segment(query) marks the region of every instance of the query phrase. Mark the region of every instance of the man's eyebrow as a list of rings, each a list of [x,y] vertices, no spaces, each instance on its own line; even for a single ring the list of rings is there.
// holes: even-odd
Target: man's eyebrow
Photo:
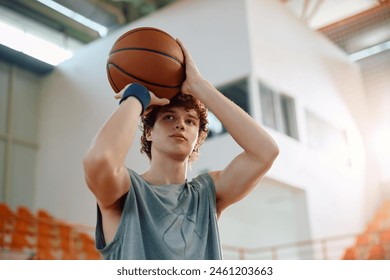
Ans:
[[[187,113],[188,117],[198,120],[199,120],[199,118],[197,114],[193,113],[188,113],[188,115]]]
[[[166,110],[161,110],[161,114],[168,113],[175,113],[175,110],[171,109],[164,109]]]
[[[187,111],[187,116],[191,118],[196,119],[198,120],[199,118],[197,114],[197,113]],[[178,110],[172,109],[166,109],[162,111],[161,111],[160,115],[161,113],[161,115],[167,113],[177,113]]]

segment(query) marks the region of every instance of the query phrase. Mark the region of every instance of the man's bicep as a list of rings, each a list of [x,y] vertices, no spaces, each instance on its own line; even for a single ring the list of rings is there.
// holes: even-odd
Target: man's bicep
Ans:
[[[131,183],[130,176],[126,167],[122,167],[121,169],[116,172],[108,172],[99,175],[92,180],[86,176],[86,181],[88,186],[92,192],[95,196],[101,208],[109,208],[114,204],[129,190]]]
[[[230,205],[240,200],[250,193],[253,190],[270,167],[265,164],[258,162],[243,152],[233,159],[226,168],[220,171],[213,171],[209,173],[213,179],[215,184],[217,201],[217,207],[221,211]]]

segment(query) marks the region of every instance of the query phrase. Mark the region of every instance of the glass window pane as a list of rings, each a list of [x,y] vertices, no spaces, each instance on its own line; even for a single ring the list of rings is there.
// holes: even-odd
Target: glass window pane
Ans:
[[[208,114],[208,122],[209,122],[208,126],[209,130],[208,134],[208,138],[210,138],[217,135],[222,134],[226,132],[226,130],[222,124],[213,113],[209,111]]]
[[[277,130],[277,126],[275,108],[274,94],[272,90],[263,84],[261,83],[259,84],[260,88],[260,98],[261,106],[262,120],[264,125],[274,129]]]
[[[248,93],[248,84],[247,79],[242,79],[242,80],[235,82],[219,88],[219,91],[223,93],[225,96],[231,100],[249,114]]]
[[[248,84],[247,79],[243,79],[238,81],[218,88],[219,91],[232,101],[239,106],[245,111],[249,113],[248,89]],[[208,138],[218,135],[226,133],[226,129],[213,113],[209,111],[209,115],[208,119],[209,123],[208,128],[209,126],[209,131]]]
[[[296,139],[298,139],[298,134],[297,130],[296,117],[295,104],[294,99],[290,97],[285,95],[281,95],[280,98],[281,108],[282,118],[283,128],[283,132],[287,135]]]

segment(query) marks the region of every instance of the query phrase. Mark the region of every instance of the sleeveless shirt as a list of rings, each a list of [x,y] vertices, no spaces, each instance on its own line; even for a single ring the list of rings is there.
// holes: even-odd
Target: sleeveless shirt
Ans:
[[[150,259],[155,260],[190,259],[209,260],[222,258],[217,219],[215,186],[212,178],[206,173],[200,175],[185,184],[151,185],[138,174],[132,170],[128,169],[131,181],[131,187],[126,195],[119,226],[112,242],[106,245],[102,226],[103,222],[99,206],[97,212],[96,241],[96,247],[105,259],[114,260],[143,260]]]

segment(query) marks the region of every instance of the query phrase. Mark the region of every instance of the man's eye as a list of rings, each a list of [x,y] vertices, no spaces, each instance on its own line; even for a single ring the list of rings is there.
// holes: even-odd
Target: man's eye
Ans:
[[[187,120],[187,123],[191,125],[194,125],[195,124],[193,120]]]
[[[171,120],[173,119],[173,116],[171,115],[166,115],[164,118],[164,119]]]

